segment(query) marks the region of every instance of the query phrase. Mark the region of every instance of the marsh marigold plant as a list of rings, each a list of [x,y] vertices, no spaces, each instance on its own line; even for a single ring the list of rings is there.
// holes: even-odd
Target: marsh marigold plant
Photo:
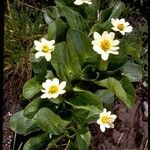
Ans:
[[[62,141],[66,143],[68,150],[89,150],[91,135],[89,127],[89,124],[94,123],[99,125],[101,132],[107,132],[111,128],[115,128],[115,121],[117,117],[112,109],[116,98],[118,98],[118,102],[122,103],[131,110],[135,103],[135,91],[132,82],[141,82],[143,71],[140,65],[136,63],[135,59],[139,60],[141,54],[140,49],[140,43],[131,25],[124,19],[119,17],[124,13],[125,5],[122,1],[111,2],[112,4],[105,5],[106,9],[101,9],[103,5],[102,1],[80,0],[71,1],[61,0],[55,0],[55,6],[50,6],[43,9],[45,22],[47,23],[47,32],[41,39],[33,41],[33,46],[29,54],[29,60],[31,63],[33,71],[32,78],[25,83],[23,88],[22,97],[28,101],[28,105],[22,110],[14,114],[10,120],[10,128],[17,133],[26,136],[27,140],[25,144],[22,144],[23,150],[47,150],[55,147],[58,142],[60,147]]]

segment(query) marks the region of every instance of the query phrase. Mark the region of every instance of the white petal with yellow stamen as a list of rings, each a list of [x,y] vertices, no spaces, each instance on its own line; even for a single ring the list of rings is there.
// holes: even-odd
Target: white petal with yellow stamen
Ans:
[[[50,98],[48,99],[52,98],[56,98],[61,94],[63,94],[67,91],[65,90],[64,89],[66,85],[66,82],[64,81],[60,83],[59,84],[59,80],[56,78],[52,79],[54,80],[47,79],[42,85],[43,89],[41,91],[45,94],[41,95],[41,98]]]
[[[129,22],[125,22],[125,19],[124,18],[120,19],[117,18],[117,19],[112,18],[111,21],[112,25],[113,25],[112,29],[115,31],[119,31],[122,35],[125,35],[126,31],[128,33],[132,31],[133,29],[133,27],[129,25]]]
[[[118,40],[114,40],[115,36],[115,33],[111,32],[109,33],[106,31],[105,30],[102,34],[101,36],[98,32],[94,32],[93,36],[94,40],[92,42],[94,52],[95,51],[99,54],[100,54],[102,59],[105,61],[108,59],[110,53],[111,54],[117,55],[120,53],[117,50],[120,48],[117,45],[121,42]]]
[[[49,61],[51,60],[51,52],[54,51],[55,45],[54,47],[55,40],[53,40],[49,41],[44,38],[42,38],[41,41],[37,41],[37,40],[34,41],[35,49],[35,50],[39,51],[35,54],[35,56],[38,60],[39,57],[45,57],[46,60]]]
[[[92,1],[90,0],[77,0],[73,3],[76,5],[82,5],[84,3],[91,5],[92,3]]]
[[[109,111],[107,112],[106,108],[104,108],[102,114],[101,112],[98,121],[97,119],[97,124],[101,125],[100,126],[100,130],[103,132],[105,132],[105,128],[114,128],[114,124],[113,123],[117,117],[116,115],[111,115],[111,112]]]
[[[107,112],[106,108],[104,108],[102,114],[101,112],[98,121],[97,119],[97,124],[101,125],[100,126],[100,129],[103,133],[105,130],[105,128],[114,128],[114,124],[113,123],[117,117],[116,115],[111,115],[111,112],[109,111]]]

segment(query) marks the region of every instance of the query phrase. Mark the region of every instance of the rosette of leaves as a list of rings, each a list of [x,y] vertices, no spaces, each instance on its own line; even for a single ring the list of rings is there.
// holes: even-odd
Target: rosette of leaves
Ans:
[[[32,78],[26,82],[23,88],[23,94],[24,99],[29,100],[29,104],[25,108],[25,109],[13,115],[10,121],[10,128],[18,134],[26,136],[27,138],[22,147],[23,150],[46,150],[56,148],[56,145],[61,145],[61,141],[66,143],[65,148],[69,150],[88,150],[90,145],[91,135],[88,126],[91,123],[96,122],[103,107],[107,108],[111,108],[116,97],[128,107],[131,108],[135,105],[135,94],[133,86],[131,82],[141,82],[143,70],[140,66],[132,61],[132,57],[140,55],[140,43],[137,52],[136,47],[131,41],[126,40],[126,36],[123,37],[119,35],[116,37],[121,41],[119,55],[115,56],[110,56],[107,66],[103,71],[98,65],[101,58],[98,54],[93,51],[91,43],[92,39],[92,35],[94,31],[101,33],[104,31],[111,31],[111,24],[110,22],[111,18],[119,18],[123,12],[125,7],[124,3],[119,1],[115,2],[108,8],[101,10],[102,1],[94,0],[92,5],[74,6],[73,1],[63,0],[55,0],[56,5],[47,7],[43,10],[45,20],[48,25],[47,35],[43,36],[49,40],[55,39],[56,43],[54,52],[52,54],[52,58],[50,62],[48,62],[43,58],[35,59],[34,46],[30,52],[30,60],[32,64],[33,72],[33,78]],[[55,77],[67,82],[66,93],[56,99],[40,99],[42,84],[46,79],[52,79]],[[139,54],[133,56],[133,49]]]

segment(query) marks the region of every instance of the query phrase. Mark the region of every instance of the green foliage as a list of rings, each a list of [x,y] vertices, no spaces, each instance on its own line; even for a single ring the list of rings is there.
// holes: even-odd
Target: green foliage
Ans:
[[[47,134],[43,134],[39,135],[35,137],[29,139],[25,144],[23,148],[23,150],[38,150],[45,149],[48,143],[49,140],[50,142],[49,135]]]
[[[42,13],[40,12],[36,12],[36,17],[34,20],[33,17],[35,12],[30,10],[25,7],[21,5],[20,7],[16,9],[16,6],[12,4],[10,5],[11,9],[5,13],[4,20],[5,24],[4,45],[4,63],[7,65],[20,65],[28,56],[29,51],[32,46],[34,40],[41,37],[43,34],[44,32],[43,25],[44,27]]]
[[[138,61],[142,55],[142,39],[138,33],[134,30],[131,34],[129,33],[123,36],[119,33],[115,33],[115,39],[120,40],[119,49],[119,55],[111,55],[107,61],[102,61],[100,55],[94,52],[91,43],[93,39],[92,35],[94,31],[101,34],[105,31],[112,32],[111,18],[120,18],[126,8],[124,2],[116,1],[108,5],[110,6],[103,9],[102,8],[103,1],[94,0],[92,5],[87,5],[77,6],[72,3],[75,1],[59,0],[55,0],[56,5],[47,7],[43,9],[43,13],[45,21],[47,24],[47,33],[42,36],[48,40],[55,40],[55,46],[54,51],[51,53],[52,57],[48,63],[44,57],[36,59],[35,54],[36,51],[34,45],[30,50],[30,55],[29,59],[31,63],[34,74],[33,78],[24,83],[23,92],[23,97],[31,102],[22,111],[15,114],[11,119],[10,123],[11,129],[19,134],[25,135],[38,129],[40,133],[39,136],[31,137],[24,146],[24,150],[37,149],[45,149],[47,150],[53,148],[64,139],[68,146],[68,150],[88,150],[91,138],[91,134],[87,126],[91,123],[96,122],[103,108],[111,109],[116,98],[123,102],[127,107],[132,108],[135,103],[135,92],[131,82],[141,82],[143,75],[143,70],[138,62]],[[53,80],[56,76],[61,81],[66,81],[65,94],[60,95],[56,98],[41,98],[42,92],[42,83],[47,79]],[[49,133],[51,137],[48,138]]]
[[[65,121],[60,118],[60,117],[55,114],[49,109],[44,107],[45,108],[41,108],[37,113],[35,117],[35,119],[38,125],[41,129],[47,133],[51,134],[58,135],[63,132],[64,132],[64,130],[69,123],[68,121]]]
[[[41,89],[41,85],[39,83],[36,79],[35,77],[31,79],[26,82],[23,88],[23,94],[24,98],[29,99],[31,99],[35,94],[39,93]]]
[[[76,134],[77,141],[77,145],[79,150],[87,150],[89,146],[91,139],[91,135],[90,131],[89,131],[85,128],[79,128]]]
[[[114,78],[110,77],[109,78],[99,81],[95,81],[95,83],[99,85],[107,88],[112,92],[121,100],[129,107],[132,108],[135,103],[135,93],[132,85],[128,79],[124,77],[125,78],[123,78],[119,81]]]
[[[11,117],[10,122],[10,126],[12,130],[19,134],[21,134],[26,135],[37,130],[38,129],[37,124],[35,121],[36,120],[31,119],[27,119],[25,116],[24,118],[23,111],[24,110],[20,111],[16,113]]]

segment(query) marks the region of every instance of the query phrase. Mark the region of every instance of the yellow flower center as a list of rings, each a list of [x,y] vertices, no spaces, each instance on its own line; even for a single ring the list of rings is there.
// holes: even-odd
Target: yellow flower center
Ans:
[[[116,27],[120,30],[123,31],[125,27],[124,26],[123,24],[120,24]]]
[[[105,39],[106,40],[101,41],[100,46],[101,44],[101,48],[105,51],[108,51],[106,50],[110,49],[111,45],[110,41]]]
[[[48,91],[48,93],[53,94],[57,93],[58,91],[58,86],[54,85],[50,86],[50,87]]]
[[[42,51],[46,53],[46,51],[47,53],[49,49],[48,45],[43,45],[42,47]]]
[[[109,119],[107,116],[103,116],[101,120],[103,124],[104,124],[108,123]]]

